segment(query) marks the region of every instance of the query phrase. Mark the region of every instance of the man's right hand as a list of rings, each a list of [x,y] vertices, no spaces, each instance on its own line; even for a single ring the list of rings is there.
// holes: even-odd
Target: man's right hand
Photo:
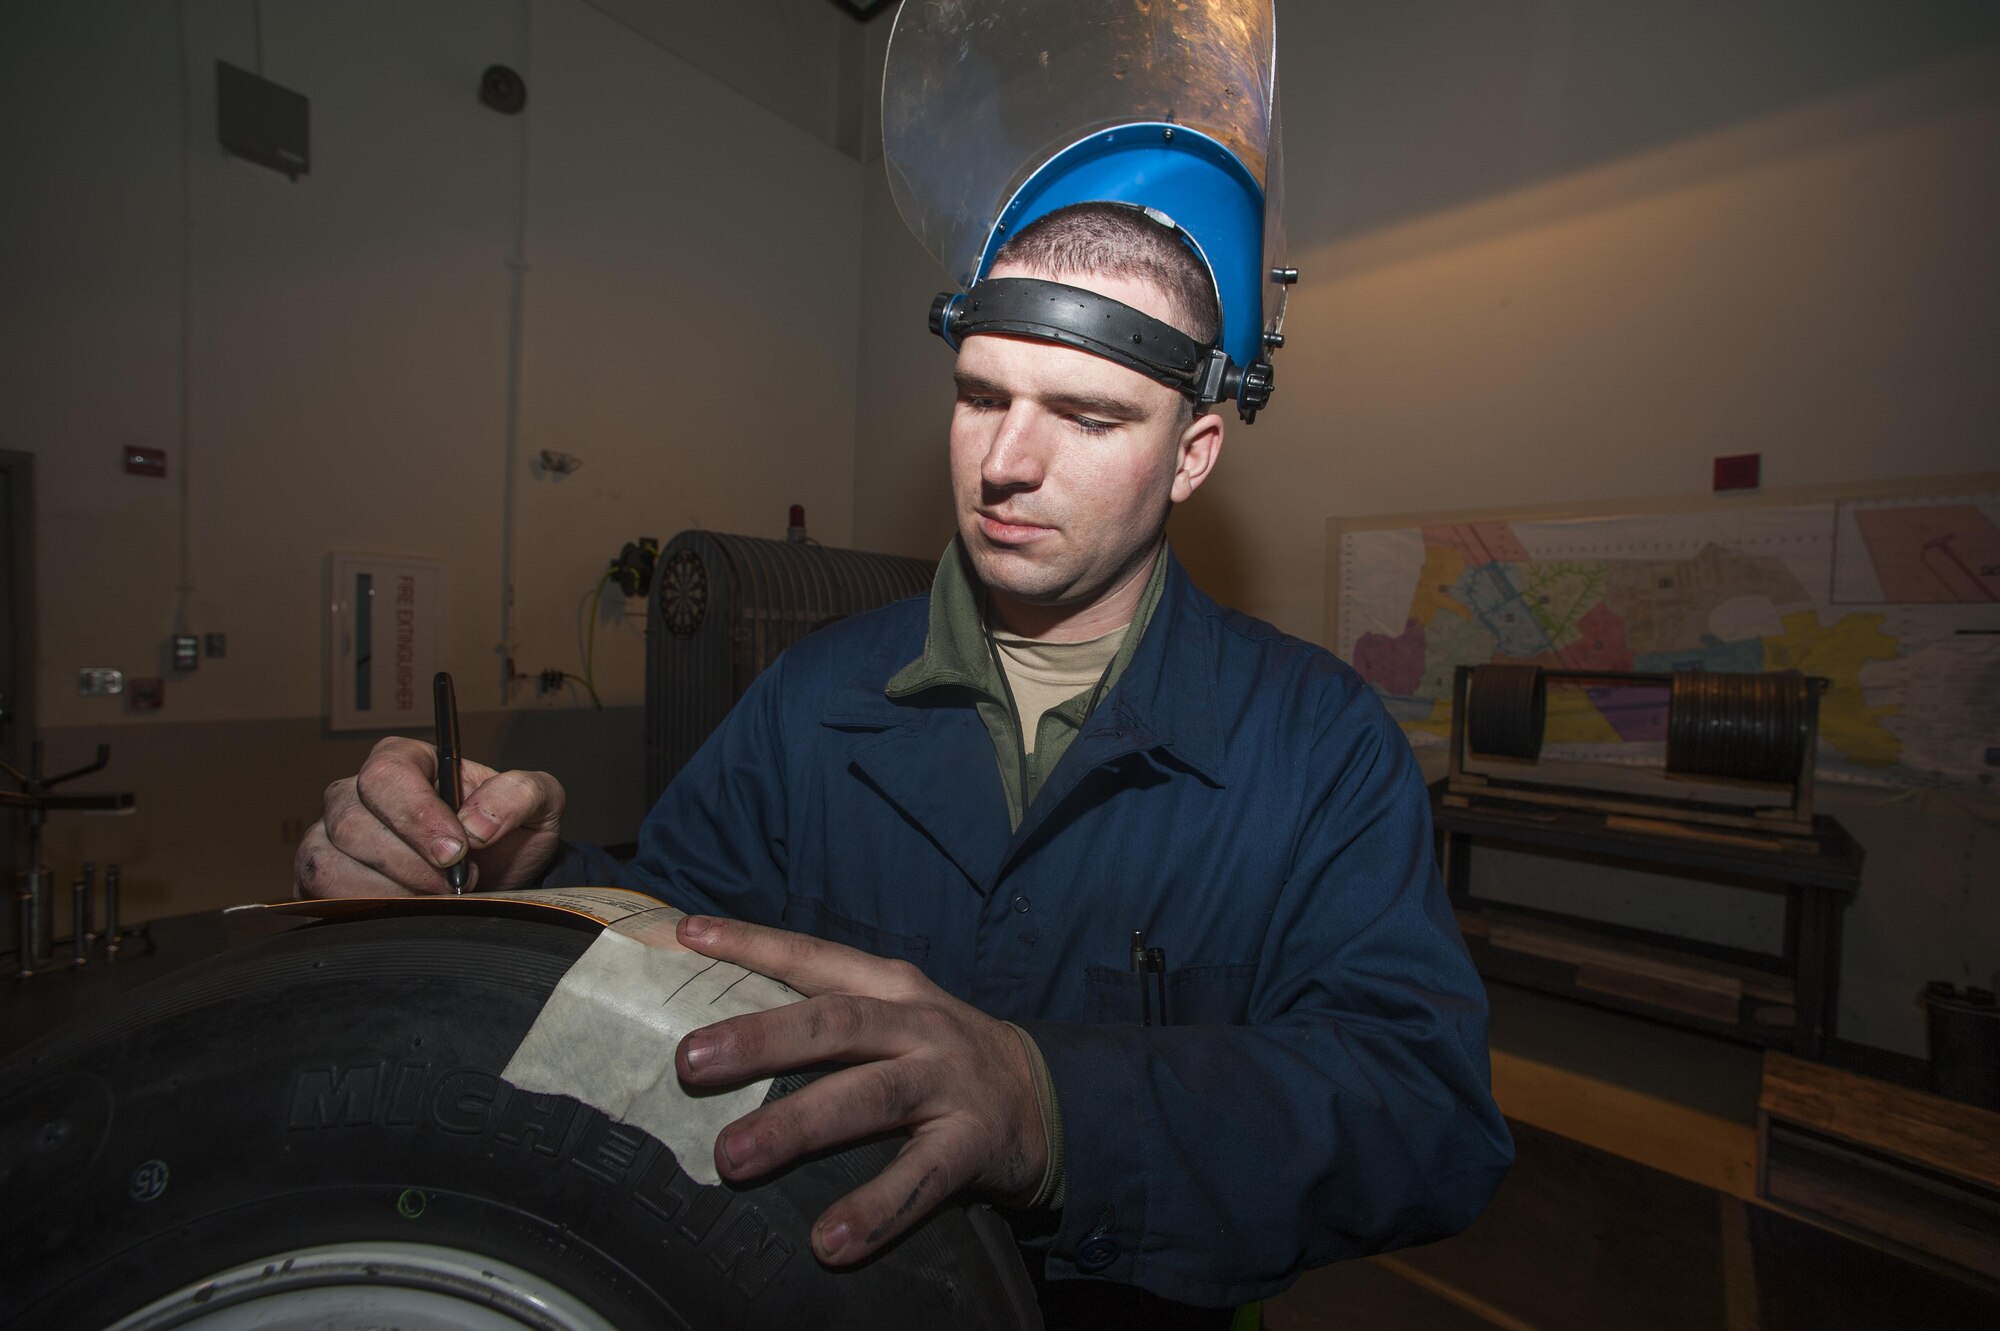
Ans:
[[[392,737],[378,742],[357,777],[334,782],[325,792],[323,817],[304,837],[294,860],[294,893],[302,897],[398,896],[449,892],[444,868],[470,854],[469,890],[507,888],[534,884],[557,853],[565,794],[559,782],[545,772],[497,771],[472,761],[461,761],[466,795],[458,815],[435,793],[436,752],[433,746],[410,738]]]

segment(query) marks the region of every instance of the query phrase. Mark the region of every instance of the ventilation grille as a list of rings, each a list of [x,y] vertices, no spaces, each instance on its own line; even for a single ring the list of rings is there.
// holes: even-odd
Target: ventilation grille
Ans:
[[[919,559],[704,531],[687,531],[675,536],[659,557],[647,620],[647,777],[655,797],[694,754],[749,685],[782,651],[815,629],[845,617],[929,591],[935,565]]]

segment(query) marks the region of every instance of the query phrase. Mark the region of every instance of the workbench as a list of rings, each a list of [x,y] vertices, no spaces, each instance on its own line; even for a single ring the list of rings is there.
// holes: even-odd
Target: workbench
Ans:
[[[1858,888],[1864,851],[1833,817],[1817,816],[1810,835],[1715,829],[1671,821],[1448,795],[1441,780],[1430,788],[1440,866],[1468,946],[1483,976],[1817,1059],[1824,1058],[1837,1021],[1843,913]],[[1470,861],[1478,845],[1697,878],[1747,890],[1784,895],[1783,953],[1765,954],[1553,911],[1479,899],[1471,891]]]
[[[1760,1200],[1804,1215],[1822,1225],[1974,1283],[1990,1292],[2000,1292],[2000,1111],[1946,1099],[1836,1068],[1765,1052],[1758,1118],[1757,1196]]]

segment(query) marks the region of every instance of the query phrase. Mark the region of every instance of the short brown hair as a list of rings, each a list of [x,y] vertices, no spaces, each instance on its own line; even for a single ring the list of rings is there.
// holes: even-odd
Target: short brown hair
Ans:
[[[1040,270],[1057,277],[1099,275],[1126,277],[1149,281],[1162,289],[1178,329],[1203,344],[1214,342],[1219,332],[1220,316],[1214,282],[1201,259],[1182,237],[1135,206],[1111,202],[1085,202],[1058,208],[1038,218],[1006,242],[995,256],[994,265],[1007,264]]]

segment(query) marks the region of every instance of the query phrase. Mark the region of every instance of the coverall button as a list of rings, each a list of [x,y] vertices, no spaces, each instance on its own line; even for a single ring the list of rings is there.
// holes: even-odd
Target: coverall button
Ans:
[[[1079,1246],[1076,1259],[1077,1269],[1089,1275],[1103,1271],[1116,1261],[1121,1251],[1118,1242],[1099,1232],[1086,1237]]]
[[[1012,906],[1015,912],[1025,914],[1030,910],[1031,904],[1028,898],[1022,895],[1017,895],[1012,900]]]

